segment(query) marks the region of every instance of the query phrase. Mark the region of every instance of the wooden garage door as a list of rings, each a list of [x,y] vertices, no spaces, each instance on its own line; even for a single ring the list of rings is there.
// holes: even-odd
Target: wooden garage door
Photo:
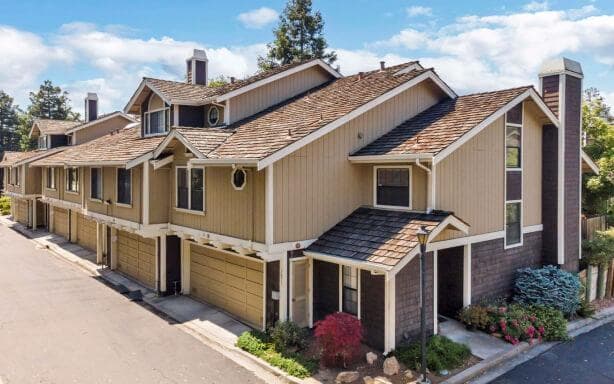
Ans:
[[[190,284],[191,294],[195,297],[219,307],[258,328],[262,327],[263,317],[263,264],[259,262],[192,244],[190,256]]]
[[[77,243],[82,246],[91,250],[95,251],[97,246],[96,222],[92,220],[81,214],[77,214]]]
[[[22,224],[27,225],[28,225],[28,202],[27,200],[19,199],[15,199],[16,205],[16,221]]]
[[[155,240],[146,238],[124,231],[118,231],[118,247],[117,245],[118,258],[117,269],[142,283],[150,288],[154,288],[155,282]]]
[[[68,210],[55,207],[53,207],[53,232],[66,238],[70,237],[69,236],[69,227],[68,214]]]

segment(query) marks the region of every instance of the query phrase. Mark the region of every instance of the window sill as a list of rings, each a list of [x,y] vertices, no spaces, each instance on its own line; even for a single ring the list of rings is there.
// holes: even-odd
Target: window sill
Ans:
[[[204,216],[206,213],[205,211],[201,211],[193,210],[182,208],[174,207],[174,210],[178,212],[196,215]]]
[[[56,188],[52,188],[46,187],[45,190],[48,191],[57,192],[57,189]]]
[[[119,203],[117,202],[114,204],[119,207],[126,208],[132,208],[132,204]]]
[[[513,244],[508,245],[504,245],[504,248],[505,250],[519,247],[523,246],[523,242],[521,240],[521,242]]]
[[[98,203],[103,203],[103,200],[101,199],[95,198],[91,198],[91,197],[87,200]]]
[[[386,209],[390,210],[407,211],[411,211],[413,207],[409,206],[398,206],[380,205],[374,204],[374,208]]]
[[[65,192],[72,195],[77,195],[77,197],[80,193],[79,192],[71,191],[66,190]]]

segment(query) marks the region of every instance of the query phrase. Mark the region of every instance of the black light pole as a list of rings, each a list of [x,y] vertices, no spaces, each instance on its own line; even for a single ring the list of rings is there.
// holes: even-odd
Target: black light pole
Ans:
[[[431,384],[427,377],[427,367],[426,334],[426,246],[428,239],[429,231],[427,231],[425,226],[421,226],[417,233],[418,240],[420,245],[420,256],[421,300],[421,370],[422,378],[420,382],[422,384]]]

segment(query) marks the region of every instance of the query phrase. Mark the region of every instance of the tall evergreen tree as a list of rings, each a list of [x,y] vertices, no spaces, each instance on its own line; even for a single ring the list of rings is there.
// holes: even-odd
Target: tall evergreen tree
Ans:
[[[279,20],[279,24],[274,31],[275,40],[267,46],[268,50],[266,57],[258,57],[259,70],[263,71],[279,65],[315,58],[320,58],[332,65],[337,59],[336,53],[332,51],[326,52],[328,46],[323,34],[324,23],[320,11],[312,11],[312,0],[289,0]]]
[[[54,86],[50,80],[45,80],[40,86],[38,92],[30,92],[30,103],[25,114],[21,116],[19,125],[20,143],[22,150],[26,150],[32,148],[33,144],[28,136],[32,125],[35,119],[40,118],[59,120],[79,120],[80,116],[79,113],[73,112],[69,104],[70,100],[67,91],[63,91],[59,86]]]
[[[19,118],[18,115],[20,111],[17,105],[13,104],[14,99],[0,89],[0,159],[4,151],[13,151],[18,149],[18,140],[17,130],[19,122]]]

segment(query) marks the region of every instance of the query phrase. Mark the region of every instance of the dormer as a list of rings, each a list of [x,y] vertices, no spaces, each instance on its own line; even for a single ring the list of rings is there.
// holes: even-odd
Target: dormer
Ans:
[[[29,134],[30,138],[37,141],[37,145],[38,149],[51,149],[67,145],[67,136],[66,134],[68,130],[82,123],[78,121],[59,120],[45,119],[36,119],[33,124]]]

